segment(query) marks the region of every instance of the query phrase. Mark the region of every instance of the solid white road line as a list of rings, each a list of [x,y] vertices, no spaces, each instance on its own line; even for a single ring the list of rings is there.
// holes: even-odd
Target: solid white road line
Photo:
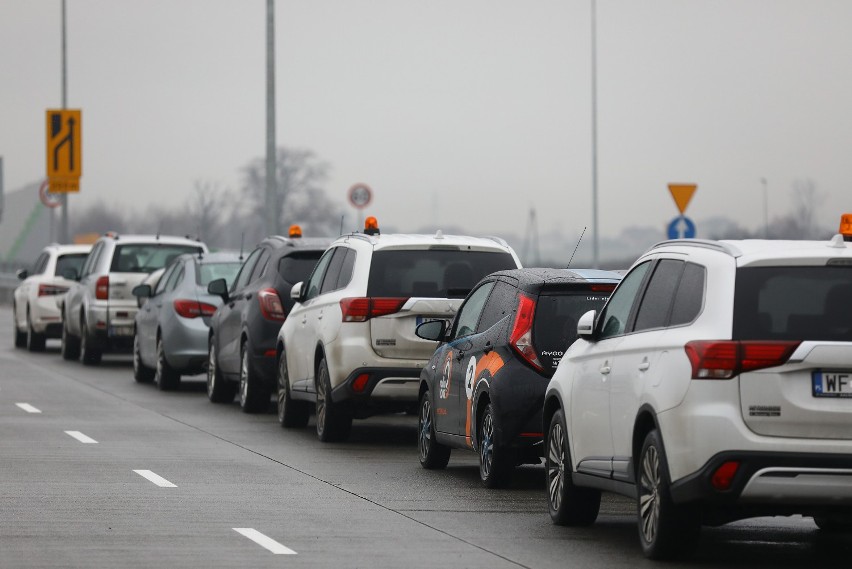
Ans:
[[[41,413],[41,410],[40,410],[33,406],[27,403],[16,403],[16,406],[29,413]]]
[[[79,431],[63,431],[67,434],[82,443],[91,444],[95,444],[98,442]]]
[[[163,478],[149,470],[134,470],[132,471],[143,477],[155,484],[161,487],[177,487],[176,485]]]
[[[232,528],[232,529],[273,553],[276,554],[295,555],[297,553],[283,545],[252,528]]]

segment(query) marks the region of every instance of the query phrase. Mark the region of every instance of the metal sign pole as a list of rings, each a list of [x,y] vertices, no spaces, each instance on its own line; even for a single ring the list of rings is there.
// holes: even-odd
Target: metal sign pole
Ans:
[[[66,0],[62,0],[61,6],[62,10],[61,49],[61,58],[62,90],[61,97],[62,109],[67,109],[67,63],[66,34],[66,18],[67,14],[66,5]],[[70,243],[69,226],[69,220],[68,193],[66,192],[61,195],[61,218],[59,236],[59,241],[63,243]],[[51,220],[53,219],[51,214]]]

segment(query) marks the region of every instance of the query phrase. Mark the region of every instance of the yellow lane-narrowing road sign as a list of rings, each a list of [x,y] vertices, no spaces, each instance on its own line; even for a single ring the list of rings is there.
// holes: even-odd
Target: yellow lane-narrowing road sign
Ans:
[[[79,179],[82,173],[82,133],[81,110],[46,110],[46,174],[49,180],[49,188],[51,193],[79,192]]]

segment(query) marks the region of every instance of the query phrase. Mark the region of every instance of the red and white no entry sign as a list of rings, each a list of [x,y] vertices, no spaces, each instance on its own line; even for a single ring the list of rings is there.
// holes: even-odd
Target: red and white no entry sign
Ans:
[[[45,180],[41,185],[39,189],[39,197],[44,206],[51,208],[55,208],[61,205],[61,197],[49,192],[49,181]]]
[[[348,194],[349,202],[355,207],[359,209],[363,209],[371,202],[372,196],[372,191],[369,186],[363,183],[357,183],[350,187]]]

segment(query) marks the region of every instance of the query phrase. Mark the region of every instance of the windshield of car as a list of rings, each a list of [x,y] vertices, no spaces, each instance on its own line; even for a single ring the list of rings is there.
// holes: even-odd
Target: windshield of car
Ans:
[[[291,285],[300,282],[306,281],[310,275],[314,267],[324,251],[306,251],[298,253],[291,254],[281,258],[278,265],[278,270],[283,280]]]
[[[135,244],[117,245],[110,268],[110,272],[126,272],[149,273],[166,266],[175,258],[182,254],[189,253],[196,254],[203,251],[199,246],[148,243],[150,244]]]
[[[386,250],[374,252],[371,264],[367,295],[373,297],[420,297],[443,298],[464,298],[482,278],[498,270],[518,268],[510,253],[454,250]]]
[[[733,340],[799,340],[852,341],[852,266],[828,266],[824,267],[764,267],[744,268],[737,270],[734,307]]]
[[[72,254],[66,254],[58,256],[56,264],[55,275],[58,276],[63,276],[68,269],[73,269],[77,275],[81,275],[81,270],[88,254],[86,253],[76,253]]]
[[[226,280],[228,287],[232,284],[236,276],[242,265],[241,261],[229,262],[207,263],[199,264],[196,273],[196,280],[197,284],[206,287],[211,281],[222,278]]]

